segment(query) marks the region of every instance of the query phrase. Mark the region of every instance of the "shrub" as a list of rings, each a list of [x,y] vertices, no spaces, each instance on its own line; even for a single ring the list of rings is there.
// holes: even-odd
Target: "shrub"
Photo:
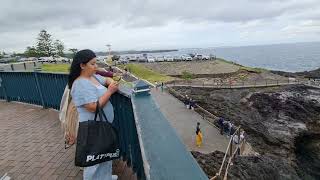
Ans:
[[[195,76],[191,73],[186,71],[183,71],[182,74],[182,78],[186,80],[193,79],[194,77]]]

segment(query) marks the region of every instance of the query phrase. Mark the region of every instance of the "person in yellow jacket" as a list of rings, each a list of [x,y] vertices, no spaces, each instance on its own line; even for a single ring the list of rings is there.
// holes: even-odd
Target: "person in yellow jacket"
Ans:
[[[200,128],[200,122],[197,122],[196,133],[196,145],[199,147],[201,147],[203,138],[202,135]]]

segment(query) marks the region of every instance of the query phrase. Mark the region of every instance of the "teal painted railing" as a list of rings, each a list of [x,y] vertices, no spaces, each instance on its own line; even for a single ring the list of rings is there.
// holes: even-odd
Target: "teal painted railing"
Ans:
[[[196,180],[208,179],[185,146],[178,137],[175,131],[161,113],[150,95],[146,94],[141,94],[131,95],[130,90],[120,87],[120,91],[112,96],[111,101],[114,107],[115,114],[114,125],[119,129],[122,152],[122,157],[133,170],[137,173],[138,179],[166,180],[171,179],[175,180],[184,179]],[[11,101],[18,101],[42,106],[45,108],[53,108],[58,110],[60,105],[60,101],[65,87],[67,83],[67,74],[60,74],[33,72],[0,72],[0,99]]]

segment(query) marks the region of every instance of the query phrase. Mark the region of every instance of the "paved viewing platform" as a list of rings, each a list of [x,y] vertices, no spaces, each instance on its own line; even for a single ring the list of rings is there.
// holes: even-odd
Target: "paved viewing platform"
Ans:
[[[74,166],[74,146],[68,149],[64,148],[63,134],[61,129],[57,111],[50,109],[45,109],[31,105],[16,103],[9,103],[4,101],[0,101],[0,177],[2,177],[6,172],[8,176],[14,179],[78,179],[82,179],[82,172],[79,167]]]
[[[162,92],[160,87],[157,91],[154,87],[151,93],[155,101],[158,105],[161,112],[165,115],[172,127],[174,127],[179,136],[188,149],[194,151],[198,151],[204,153],[209,153],[218,150],[224,152],[228,145],[229,139],[225,136],[221,135],[218,129],[209,124],[207,120],[203,119],[198,113],[192,110],[186,108],[184,104],[180,101],[167,92]],[[203,136],[203,144],[200,148],[196,146],[195,139],[196,126],[197,122],[200,122],[200,126]]]

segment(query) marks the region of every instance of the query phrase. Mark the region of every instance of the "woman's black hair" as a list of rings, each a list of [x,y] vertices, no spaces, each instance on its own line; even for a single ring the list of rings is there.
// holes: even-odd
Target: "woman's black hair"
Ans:
[[[70,70],[68,78],[68,86],[70,90],[72,87],[73,82],[80,76],[81,70],[80,64],[85,64],[89,62],[91,60],[96,57],[95,53],[91,50],[87,49],[79,51],[74,55],[73,60],[70,69]]]

